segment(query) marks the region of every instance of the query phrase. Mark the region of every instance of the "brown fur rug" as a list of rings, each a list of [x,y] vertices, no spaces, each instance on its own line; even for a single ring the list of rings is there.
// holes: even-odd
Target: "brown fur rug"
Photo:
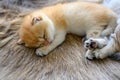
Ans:
[[[0,80],[120,80],[120,65],[119,61],[114,61],[109,59],[99,60],[90,61],[86,59],[85,58],[84,56],[85,50],[83,46],[82,40],[79,36],[68,34],[70,35],[67,35],[66,41],[60,46],[53,51],[51,53],[44,57],[39,57],[35,55],[35,49],[30,49],[23,46],[17,45],[16,43],[18,39],[18,35],[17,32],[19,28],[19,25],[21,21],[23,16],[30,12],[34,9],[37,9],[38,7],[47,6],[55,4],[59,2],[63,2],[72,1],[74,0],[38,0],[40,1],[34,0],[2,0],[4,1],[0,1],[0,49]],[[96,2],[98,0],[87,0],[90,1]]]

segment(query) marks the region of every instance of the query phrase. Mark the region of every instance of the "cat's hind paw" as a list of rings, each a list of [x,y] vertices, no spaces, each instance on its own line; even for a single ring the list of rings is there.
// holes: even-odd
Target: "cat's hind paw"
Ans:
[[[84,42],[84,47],[87,49],[95,49],[97,46],[97,42],[93,39],[91,38],[87,40]]]

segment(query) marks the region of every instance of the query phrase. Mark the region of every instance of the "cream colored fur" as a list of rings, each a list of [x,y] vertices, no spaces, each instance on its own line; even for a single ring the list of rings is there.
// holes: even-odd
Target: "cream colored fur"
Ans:
[[[31,23],[28,21],[31,20],[32,22],[33,17],[38,17],[39,15],[42,19],[43,18],[43,22],[45,22],[47,26],[44,27],[46,27],[45,29],[47,32],[47,40],[50,43],[46,46],[44,46],[37,49],[36,52],[37,55],[42,56],[46,55],[49,53],[59,45],[65,40],[65,37],[67,33],[71,33],[76,34],[82,36],[86,35],[86,38],[90,38],[91,37],[96,38],[102,36],[106,36],[113,32],[116,26],[116,22],[117,18],[115,13],[109,9],[100,5],[92,3],[82,2],[76,2],[72,3],[60,4],[50,7],[44,8],[40,10],[36,11],[29,15],[28,14],[29,19],[24,19],[27,20],[27,24],[24,23],[24,21],[20,31],[20,39],[28,45],[27,47],[34,45],[35,47],[35,44],[28,44],[28,41],[32,43],[32,38],[34,38],[34,34],[32,37],[28,38],[22,37],[26,35],[26,34],[23,34],[30,30],[24,30],[24,33],[22,29],[25,29],[25,27],[29,28],[31,31],[29,32],[38,33],[34,31],[30,28],[35,28],[36,23],[38,25],[37,28],[40,28],[41,26],[41,22],[42,20],[38,21],[34,21],[34,24],[30,26],[32,27],[26,27],[28,26],[26,25]],[[40,39],[35,38],[39,41],[36,41],[36,43],[40,43],[39,40]],[[27,35],[28,37],[29,33],[27,33]],[[42,31],[38,31],[39,33]],[[46,34],[46,33],[42,33],[42,34]],[[30,17],[31,15],[32,17],[32,18]],[[43,25],[42,27],[44,28]],[[31,33],[30,35],[32,35]]]
[[[107,45],[108,40],[105,36],[105,38],[90,38],[84,42],[84,46],[87,50],[88,49],[85,55],[85,57],[89,59],[93,59],[94,57],[94,53],[95,49],[100,49]],[[94,47],[91,47],[91,45],[94,45]],[[95,44],[92,43],[93,41],[94,43]]]
[[[119,59],[120,61],[120,54],[119,56],[120,53],[117,52],[120,52],[120,46],[119,48],[120,44],[120,40],[119,42],[120,38],[120,25],[118,25],[114,33],[115,34],[111,34],[111,37],[107,45],[101,49],[99,49],[95,50],[95,57],[98,58],[102,59],[108,57],[109,56],[113,57],[110,55],[113,55],[114,59],[118,60]],[[114,55],[115,53],[115,57]]]
[[[101,59],[105,58],[109,56],[111,56],[111,58],[118,60],[120,60],[120,11],[119,13],[120,6],[119,8],[120,3],[119,0],[105,0],[103,5],[108,7],[112,9],[113,11],[117,13],[118,17],[118,22],[117,20],[118,25],[115,30],[113,34],[111,34],[111,36],[106,46],[101,49],[97,49],[94,51],[95,55],[96,58],[100,58]],[[100,42],[100,46],[102,43],[103,42]]]

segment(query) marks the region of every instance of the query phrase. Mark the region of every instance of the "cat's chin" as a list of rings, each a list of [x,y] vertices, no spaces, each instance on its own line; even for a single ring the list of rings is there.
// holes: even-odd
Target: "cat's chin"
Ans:
[[[51,42],[47,41],[43,42],[45,43],[39,45],[37,48],[40,47],[42,47],[50,45],[52,42],[51,40]]]

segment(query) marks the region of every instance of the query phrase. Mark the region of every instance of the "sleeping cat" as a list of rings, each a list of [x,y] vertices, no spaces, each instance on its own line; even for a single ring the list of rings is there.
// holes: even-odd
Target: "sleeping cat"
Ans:
[[[56,48],[59,45],[65,40],[65,37],[67,33],[71,33],[76,34],[80,36],[86,35],[86,38],[90,38],[91,37],[96,38],[101,36],[105,36],[111,34],[114,30],[116,26],[116,22],[117,18],[115,13],[109,9],[100,5],[94,3],[82,2],[75,2],[71,3],[59,4],[52,6],[43,8],[39,10],[35,11],[31,13],[25,17],[21,26],[19,33],[20,38],[18,42],[20,44],[25,43],[25,46],[28,47],[33,47],[37,48],[36,50],[36,54],[40,56],[42,56],[46,55]]]

